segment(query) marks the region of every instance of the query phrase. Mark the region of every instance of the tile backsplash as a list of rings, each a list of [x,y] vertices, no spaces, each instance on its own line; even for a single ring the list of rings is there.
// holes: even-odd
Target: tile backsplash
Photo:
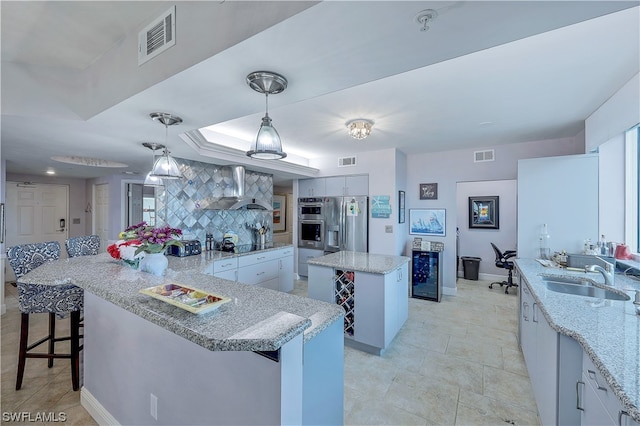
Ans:
[[[184,239],[199,240],[204,250],[206,233],[211,233],[216,242],[220,242],[227,231],[238,234],[238,244],[247,244],[256,243],[256,233],[250,228],[258,222],[268,227],[266,241],[272,241],[273,216],[271,211],[254,209],[238,210],[213,210],[201,209],[202,200],[213,197],[218,198],[229,194],[233,180],[230,166],[222,166],[176,158],[183,176],[183,179],[164,179],[165,187],[156,189],[156,210],[159,223],[164,223],[183,230]],[[272,206],[273,198],[273,180],[272,175],[245,170],[244,197],[259,199]]]

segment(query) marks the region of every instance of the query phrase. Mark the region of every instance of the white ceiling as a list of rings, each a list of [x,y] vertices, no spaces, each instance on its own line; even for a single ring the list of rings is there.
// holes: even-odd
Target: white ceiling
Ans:
[[[208,125],[207,139],[247,150],[264,114],[264,98],[246,86],[245,75],[256,70],[272,70],[287,76],[290,85],[283,93],[269,97],[269,112],[291,158],[352,155],[364,150],[379,150],[395,147],[409,154],[576,136],[583,128],[585,119],[640,69],[640,21],[638,1],[441,2],[419,1],[238,2],[0,2],[2,40],[2,158],[7,160],[7,172],[42,175],[50,167],[60,176],[87,178],[128,171],[146,174],[151,164],[151,152],[140,145],[143,141],[165,142],[165,129],[148,117],[152,111],[166,111],[183,117],[183,124],[169,129],[168,145],[174,156],[219,164],[245,162],[251,169],[272,170],[277,181],[306,173],[286,168],[282,162],[259,162],[212,144],[201,150],[183,134]],[[175,3],[176,7],[176,45],[142,66],[137,65],[137,32]],[[50,160],[53,155],[77,155],[127,163],[128,169],[108,169],[64,164]],[[375,121],[372,135],[363,142],[348,138],[344,123],[359,116]],[[413,17],[428,7],[439,13],[427,32],[422,32]]]

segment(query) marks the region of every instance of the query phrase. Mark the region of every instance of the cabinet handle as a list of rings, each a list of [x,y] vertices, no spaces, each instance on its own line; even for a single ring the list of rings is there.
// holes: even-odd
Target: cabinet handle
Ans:
[[[523,317],[524,321],[529,321],[528,314],[528,309],[529,305],[527,302],[523,302]]]
[[[595,371],[591,370],[588,370],[588,373],[591,380],[596,384],[597,388],[597,389],[602,391],[607,392],[607,388],[602,386],[598,383],[597,378]]]
[[[537,303],[534,302],[532,309],[532,322],[537,323],[538,323],[537,317],[536,312],[537,314],[537,310],[536,307]]]
[[[623,426],[622,420],[623,416],[625,416],[629,417],[629,413],[628,412],[624,410],[620,410],[618,414],[618,426]]]
[[[582,385],[584,386],[585,383],[581,381],[577,381],[576,384],[576,409],[582,411],[584,411],[584,407],[583,409],[580,396],[579,386]]]
[[[266,258],[266,256],[261,256],[256,258],[258,259],[256,260],[261,260]]]
[[[262,275],[266,272],[263,271],[261,272],[256,273],[257,276]]]

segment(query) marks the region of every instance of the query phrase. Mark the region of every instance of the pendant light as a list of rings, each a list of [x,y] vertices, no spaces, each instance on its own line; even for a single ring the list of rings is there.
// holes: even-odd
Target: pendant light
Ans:
[[[150,176],[167,179],[178,179],[182,178],[177,162],[169,155],[170,151],[163,145],[163,154],[155,162]],[[156,112],[149,115],[154,120],[164,124],[165,128],[165,142],[168,142],[168,127],[174,125],[180,124],[183,120],[179,117],[168,113]]]
[[[152,156],[152,170],[148,172],[144,181],[143,185],[148,186],[160,187],[164,187],[163,181],[160,177],[153,175],[153,167],[155,164],[155,151],[160,150],[165,148],[164,145],[152,142],[145,142],[141,144],[147,148],[151,149],[153,151]]]
[[[281,139],[277,131],[272,125],[272,121],[268,114],[268,94],[277,94],[285,90],[287,86],[287,81],[285,77],[277,73],[266,71],[257,71],[248,75],[246,79],[248,85],[254,90],[260,93],[264,93],[266,98],[266,111],[251,150],[246,153],[247,156],[259,159],[281,159],[286,157],[287,155],[282,149]]]

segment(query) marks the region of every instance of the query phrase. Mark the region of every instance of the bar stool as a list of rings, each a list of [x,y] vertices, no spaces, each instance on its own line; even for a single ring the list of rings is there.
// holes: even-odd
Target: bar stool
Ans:
[[[91,255],[97,255],[99,251],[100,247],[100,237],[97,235],[89,235],[87,236],[83,236],[70,238],[65,241],[65,247],[69,257],[73,257]]]
[[[72,385],[75,392],[79,387],[79,353],[82,348],[80,344],[80,316],[83,305],[83,290],[73,285],[55,285],[25,284],[20,282],[21,277],[44,263],[58,259],[61,251],[60,243],[50,242],[22,245],[11,247],[7,251],[8,260],[15,273],[19,295],[18,300],[21,316],[21,328],[16,390],[21,388],[27,358],[48,358],[48,368],[52,367],[55,358],[67,358],[71,360]],[[28,346],[29,322],[29,316],[33,313],[49,313],[49,330],[48,335]],[[56,316],[64,318],[68,313],[70,317],[70,336],[64,337],[55,337],[55,326]],[[66,340],[70,340],[71,353],[55,353],[55,343]],[[49,343],[47,353],[31,353],[30,351],[45,342]]]

